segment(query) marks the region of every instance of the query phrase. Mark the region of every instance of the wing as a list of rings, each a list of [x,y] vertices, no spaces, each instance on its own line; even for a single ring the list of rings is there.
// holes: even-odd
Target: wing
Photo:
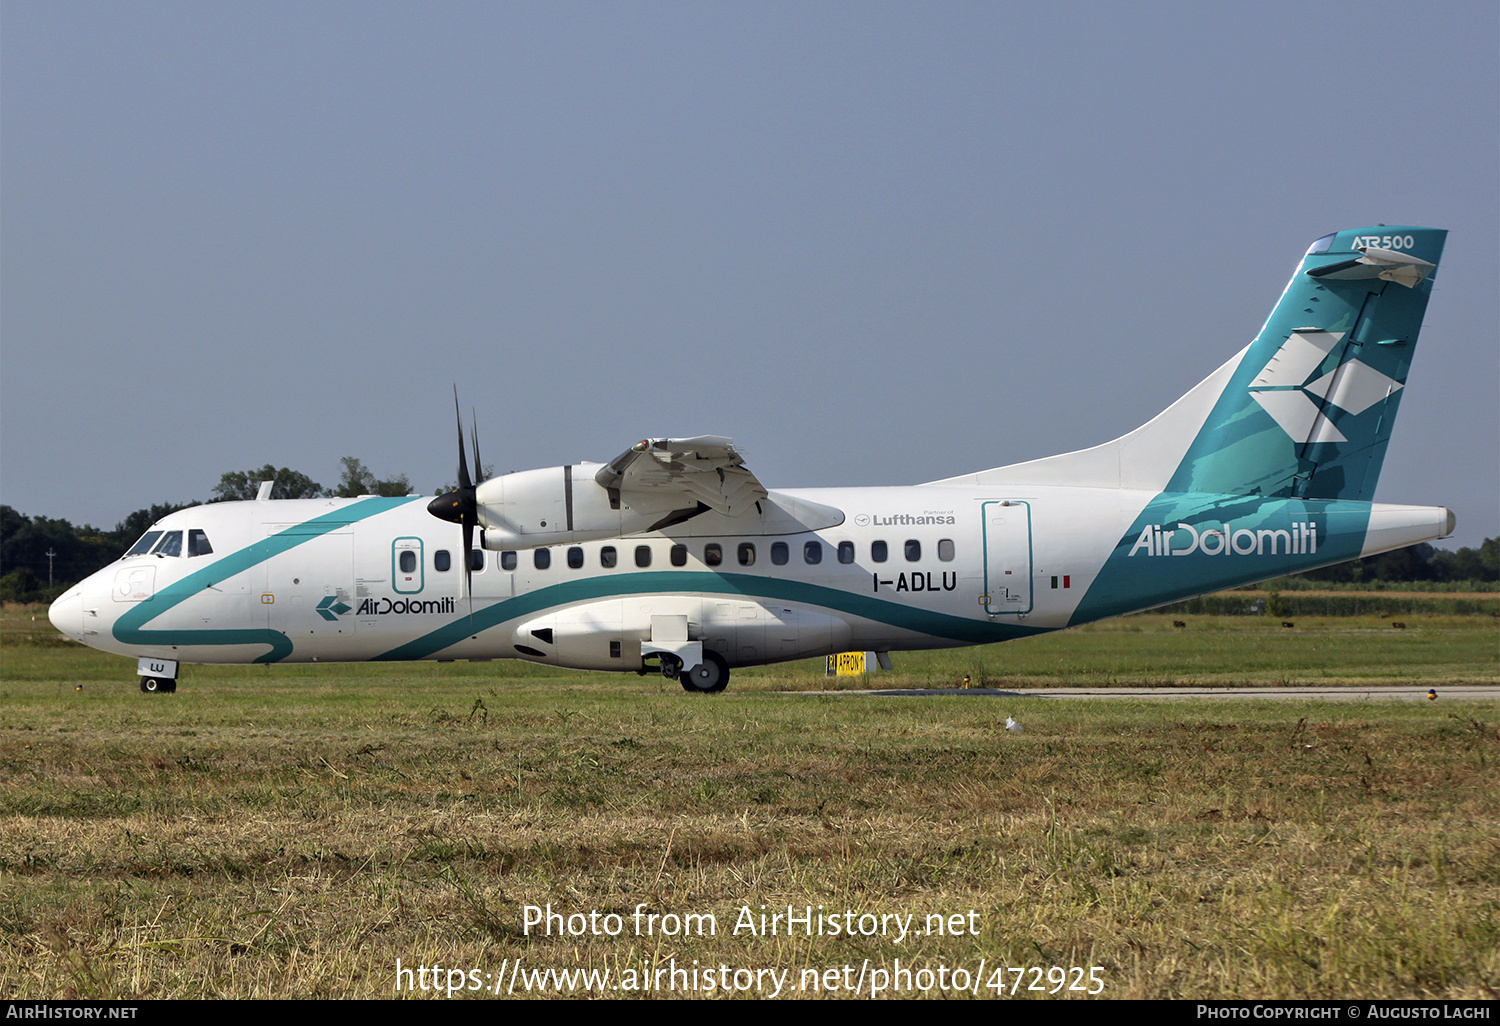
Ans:
[[[744,465],[742,458],[729,438],[718,436],[700,436],[695,438],[642,440],[601,468],[595,475],[596,482],[614,494],[636,497],[648,506],[668,503],[680,507],[698,503],[724,515],[739,516],[768,495],[766,489]]]

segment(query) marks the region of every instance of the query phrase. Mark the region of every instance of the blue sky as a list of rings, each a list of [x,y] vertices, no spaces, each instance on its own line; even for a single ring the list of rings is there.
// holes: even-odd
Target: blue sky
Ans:
[[[24,512],[108,525],[153,502],[207,498],[222,472],[275,463],[335,484],[345,454],[429,492],[455,477],[451,385],[478,414],[485,458],[499,471],[611,458],[642,436],[730,434],[769,487],[915,483],[1095,444],[1137,426],[1188,389],[1254,336],[1307,243],[1332,230],[1382,223],[1444,226],[1452,231],[1377,498],[1454,507],[1462,545],[1500,532],[1500,354],[1495,253],[1500,213],[1500,25],[1494,3],[792,3],[84,4],[11,0],[0,8],[0,500]]]

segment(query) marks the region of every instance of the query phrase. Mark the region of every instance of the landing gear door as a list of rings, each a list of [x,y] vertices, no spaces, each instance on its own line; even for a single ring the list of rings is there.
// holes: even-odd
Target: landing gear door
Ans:
[[[981,503],[982,537],[985,565],[984,588],[980,601],[989,615],[1026,614],[1032,610],[1031,581],[1032,577],[1031,511],[1029,502],[1018,500],[988,500]]]

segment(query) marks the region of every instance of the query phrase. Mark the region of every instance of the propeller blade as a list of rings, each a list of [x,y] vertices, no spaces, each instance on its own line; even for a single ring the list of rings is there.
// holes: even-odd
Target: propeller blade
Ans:
[[[477,430],[477,416],[471,408],[472,425],[471,430],[471,438],[473,446],[475,469],[475,485],[483,482],[485,472],[481,458]]]
[[[472,522],[466,521],[462,524],[463,542],[463,558],[465,589],[467,594],[471,622],[473,617],[472,566],[472,544],[474,528]]]
[[[455,403],[455,414],[458,436],[459,462],[459,471],[458,482],[459,490],[464,490],[473,487],[469,476],[465,458],[464,440],[462,434],[461,414],[458,402],[458,396],[455,383],[454,387]]]
[[[463,549],[460,557],[463,562],[464,588],[468,595],[471,620],[473,615],[472,568],[473,534],[478,521],[477,484],[469,473],[456,383],[454,387],[455,410],[459,455],[457,487],[429,501],[428,512],[438,518],[461,526]],[[471,431],[477,475],[482,476],[477,433],[477,416],[475,414]]]

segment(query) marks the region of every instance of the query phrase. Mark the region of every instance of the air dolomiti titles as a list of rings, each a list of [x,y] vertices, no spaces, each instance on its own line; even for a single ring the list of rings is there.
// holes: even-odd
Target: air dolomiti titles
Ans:
[[[452,614],[455,610],[455,599],[451,596],[440,599],[429,600],[378,598],[365,598],[356,611],[357,616],[397,614]]]
[[[1240,555],[1315,554],[1317,550],[1317,529],[1315,523],[1293,523],[1289,529],[1232,529],[1229,523],[1202,530],[1185,523],[1178,523],[1174,529],[1161,525],[1146,525],[1128,554],[1134,556],[1144,551],[1149,556],[1183,556],[1198,552],[1207,555]],[[1188,539],[1179,539],[1176,532],[1187,531]]]

